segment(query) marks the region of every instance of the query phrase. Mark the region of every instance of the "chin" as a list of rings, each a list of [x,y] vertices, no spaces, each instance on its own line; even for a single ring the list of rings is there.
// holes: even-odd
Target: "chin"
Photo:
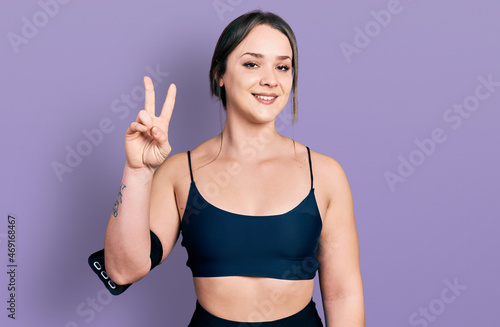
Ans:
[[[253,121],[257,123],[268,123],[274,121],[277,117],[281,111],[277,111],[279,112],[270,112],[253,115]]]

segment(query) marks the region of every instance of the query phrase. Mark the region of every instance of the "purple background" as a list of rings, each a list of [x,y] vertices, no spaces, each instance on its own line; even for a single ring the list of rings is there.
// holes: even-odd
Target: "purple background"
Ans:
[[[388,1],[228,1],[73,1],[50,8],[53,17],[48,16],[37,1],[7,1],[0,4],[1,58],[1,198],[0,253],[3,270],[7,267],[7,213],[17,215],[17,320],[7,319],[7,273],[0,273],[1,324],[24,326],[186,326],[194,310],[195,296],[190,269],[185,266],[187,255],[179,240],[167,261],[120,296],[111,298],[86,264],[87,255],[103,247],[105,228],[120,184],[124,159],[123,140],[125,131],[144,103],[132,98],[129,109],[120,99],[142,88],[148,66],[169,74],[161,80],[153,78],[158,103],[162,103],[169,83],[176,82],[179,91],[172,119],[170,137],[173,153],[187,151],[220,132],[219,104],[209,97],[208,70],[214,46],[224,27],[237,16],[257,8],[276,12],[290,24],[297,35],[300,57],[299,120],[296,125],[277,123],[285,127],[283,134],[336,159],[345,169],[352,189],[360,242],[360,255],[365,294],[367,326],[500,326],[498,315],[500,265],[498,259],[500,157],[498,153],[500,86],[492,86],[488,99],[482,100],[457,129],[449,111],[465,100],[472,106],[479,76],[500,82],[499,2],[491,0],[402,1],[393,8]],[[114,130],[104,136],[74,168],[58,178],[52,167],[54,162],[66,164],[67,147],[74,149],[86,139],[84,132],[98,128],[103,118],[111,120]],[[397,175],[401,158],[416,162],[414,171],[391,188],[384,175],[387,171]],[[430,139],[433,129],[442,129],[445,140],[423,156],[414,140]],[[395,12],[385,28],[376,22],[372,11],[387,10],[388,6]],[[323,317],[318,278],[313,296]],[[358,30],[367,27],[372,36],[362,45]],[[340,45],[356,46],[360,48],[350,56],[344,55]],[[26,36],[25,43],[13,45],[10,38]],[[449,282],[461,284],[462,290],[449,290]],[[37,32],[24,27],[36,20]],[[418,312],[422,307],[429,311],[428,318]],[[226,5],[224,11],[216,10],[217,3]]]

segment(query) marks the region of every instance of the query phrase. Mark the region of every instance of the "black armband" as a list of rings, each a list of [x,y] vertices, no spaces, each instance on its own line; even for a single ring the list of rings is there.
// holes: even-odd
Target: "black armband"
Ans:
[[[103,249],[90,255],[88,259],[88,262],[91,268],[98,276],[100,280],[104,283],[105,287],[109,290],[111,294],[116,295],[123,293],[126,289],[133,284],[119,285],[111,280],[107,274],[105,269],[104,254],[104,249]],[[150,231],[151,241],[151,251],[150,253],[151,263],[150,271],[160,263],[163,256],[163,250],[161,242],[157,236],[157,235]]]

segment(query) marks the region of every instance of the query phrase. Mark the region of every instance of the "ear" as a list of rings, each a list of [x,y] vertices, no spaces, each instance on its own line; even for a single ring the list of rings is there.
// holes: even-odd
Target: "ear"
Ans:
[[[219,87],[222,87],[224,85],[223,78],[221,77],[218,82],[219,83]],[[215,77],[216,82],[218,78],[218,74],[216,72],[214,79]]]

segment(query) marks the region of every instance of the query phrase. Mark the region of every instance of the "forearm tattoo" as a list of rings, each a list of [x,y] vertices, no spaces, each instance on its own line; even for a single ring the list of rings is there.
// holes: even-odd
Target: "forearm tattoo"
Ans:
[[[119,192],[113,208],[113,213],[114,217],[117,217],[118,215],[118,211],[120,203],[122,203],[122,190],[127,187],[123,184],[121,184]]]

